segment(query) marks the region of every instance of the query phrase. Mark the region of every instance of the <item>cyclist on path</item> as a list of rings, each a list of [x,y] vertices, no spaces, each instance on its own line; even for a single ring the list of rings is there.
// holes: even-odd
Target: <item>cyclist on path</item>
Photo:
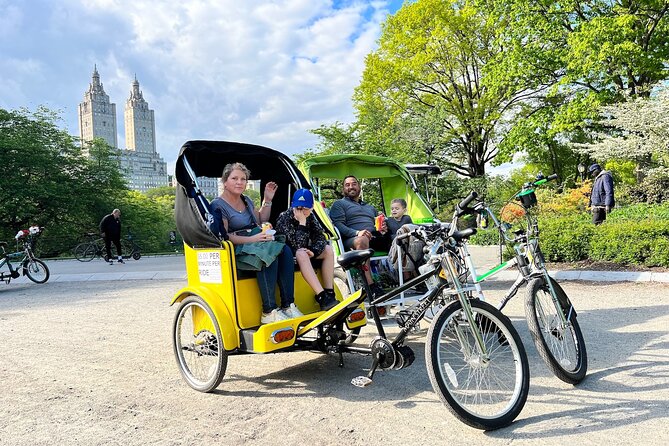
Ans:
[[[114,263],[112,259],[111,250],[111,243],[113,242],[116,247],[117,253],[118,263],[124,263],[122,255],[120,239],[121,233],[121,223],[120,219],[121,211],[118,209],[114,209],[111,214],[106,215],[100,222],[100,231],[103,238],[104,238],[107,257],[110,265]]]

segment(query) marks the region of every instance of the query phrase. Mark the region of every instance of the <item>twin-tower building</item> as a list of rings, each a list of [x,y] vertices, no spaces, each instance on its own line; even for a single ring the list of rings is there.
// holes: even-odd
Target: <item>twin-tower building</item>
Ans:
[[[154,111],[150,109],[135,78],[131,86],[130,96],[126,101],[124,115],[125,141],[126,149],[120,151],[120,167],[128,182],[128,186],[132,189],[144,192],[152,188],[163,186],[167,186],[169,182],[166,163],[156,151],[155,124]],[[79,104],[78,111],[80,135],[82,142],[88,142],[96,138],[101,138],[111,147],[118,148],[117,131],[116,104],[110,102],[110,98],[105,92],[96,66],[88,89],[84,94],[84,100]]]

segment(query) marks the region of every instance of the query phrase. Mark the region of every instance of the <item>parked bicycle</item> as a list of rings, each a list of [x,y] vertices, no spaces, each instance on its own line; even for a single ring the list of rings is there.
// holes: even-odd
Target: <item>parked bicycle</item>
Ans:
[[[12,279],[18,278],[22,274],[28,277],[31,281],[41,284],[46,282],[49,278],[50,272],[46,264],[41,260],[35,257],[33,251],[37,238],[44,228],[36,226],[32,226],[28,229],[19,231],[15,237],[16,243],[22,247],[15,252],[7,253],[8,242],[0,242],[0,279],[9,284]],[[6,266],[7,272],[3,271]]]
[[[576,384],[583,380],[587,371],[587,355],[585,341],[578,322],[576,311],[564,290],[548,273],[539,243],[539,228],[537,218],[533,211],[537,203],[535,191],[537,187],[557,178],[557,174],[546,177],[539,175],[534,182],[525,183],[520,191],[515,194],[502,209],[499,219],[485,202],[479,201],[467,211],[478,214],[482,226],[487,226],[488,219],[492,220],[493,225],[500,233],[504,241],[512,247],[515,256],[478,276],[465,242],[460,245],[458,268],[466,283],[465,290],[474,296],[484,299],[480,283],[503,269],[514,266],[518,267],[518,276],[497,307],[501,311],[511,298],[515,296],[520,288],[525,284],[525,308],[527,323],[535,345],[540,355],[552,373],[561,380],[571,384]]]
[[[73,250],[74,257],[81,262],[87,262],[92,260],[95,258],[102,258],[106,261],[108,260],[104,250],[104,240],[96,233],[90,232],[83,235],[87,240],[77,245]]]
[[[106,261],[110,261],[105,251],[104,239],[94,232],[90,232],[83,235],[87,240],[79,244],[73,249],[73,253],[76,259],[83,262],[88,262],[96,258],[102,258]],[[141,259],[141,248],[136,242],[129,228],[128,233],[121,241],[122,257],[125,259],[133,258],[135,260]]]

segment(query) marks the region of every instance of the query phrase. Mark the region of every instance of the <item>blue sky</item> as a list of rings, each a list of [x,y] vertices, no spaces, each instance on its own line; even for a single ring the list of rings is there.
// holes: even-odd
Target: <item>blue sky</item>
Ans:
[[[118,142],[124,148],[123,112],[135,74],[150,108],[155,111],[157,148],[171,170],[180,146],[189,139],[211,139],[232,140],[266,145],[289,154],[300,153],[318,141],[307,131],[321,125],[354,120],[351,96],[360,79],[366,54],[375,49],[381,23],[401,6],[401,0],[370,1],[287,0],[283,1],[172,0],[0,0],[0,107],[7,109],[27,108],[33,110],[41,104],[60,112],[63,129],[78,136],[77,108],[91,80],[93,65],[97,66],[105,90],[117,107]]]

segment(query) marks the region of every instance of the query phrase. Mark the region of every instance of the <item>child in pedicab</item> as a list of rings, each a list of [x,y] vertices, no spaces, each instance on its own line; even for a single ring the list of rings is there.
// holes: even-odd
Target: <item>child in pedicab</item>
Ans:
[[[418,267],[421,262],[424,243],[412,236],[405,240],[401,241],[396,239],[397,235],[410,232],[411,228],[404,225],[409,225],[413,224],[412,217],[406,214],[407,208],[407,201],[401,198],[396,198],[391,201],[391,218],[386,219],[386,224],[393,242],[389,251],[388,260],[391,266],[391,270],[396,273],[399,269],[399,263],[402,262],[403,279],[406,281],[418,275],[417,272]],[[424,291],[424,284],[419,284],[420,291]],[[398,249],[401,248],[401,255]]]
[[[406,224],[413,224],[412,217],[406,214],[407,208],[407,201],[401,198],[396,198],[391,201],[391,218],[385,220],[392,239],[395,239],[398,229]]]
[[[334,289],[334,258],[332,246],[326,241],[323,229],[313,213],[314,199],[312,192],[307,189],[299,189],[294,193],[290,207],[279,215],[276,222],[276,233],[285,235],[287,244],[293,252],[303,277],[316,294],[315,298],[322,311],[326,311],[337,305]],[[320,284],[312,263],[313,258],[322,260],[322,272],[323,284]]]

